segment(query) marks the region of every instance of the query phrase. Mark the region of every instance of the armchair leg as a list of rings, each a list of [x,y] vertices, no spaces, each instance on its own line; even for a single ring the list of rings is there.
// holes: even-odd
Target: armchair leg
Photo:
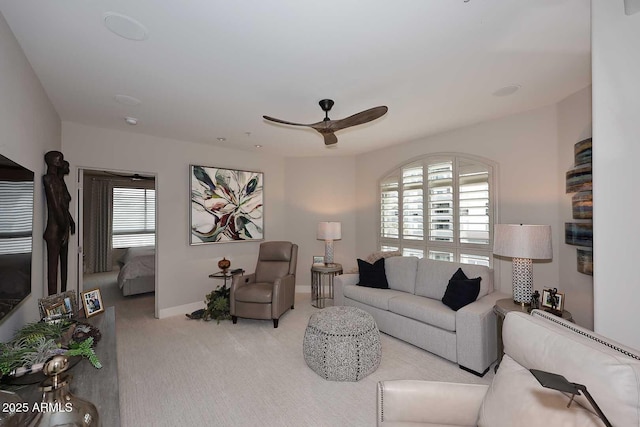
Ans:
[[[291,308],[292,311],[294,309],[294,305],[292,305]]]
[[[237,323],[237,318],[238,320],[237,316],[232,316],[232,323],[235,324]]]
[[[278,323],[279,319],[273,319],[274,328],[278,328]]]

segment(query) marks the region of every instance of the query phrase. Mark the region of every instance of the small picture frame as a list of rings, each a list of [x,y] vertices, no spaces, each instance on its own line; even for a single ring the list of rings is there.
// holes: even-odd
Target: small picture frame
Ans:
[[[63,318],[75,318],[78,312],[76,294],[74,290],[71,290],[64,292],[44,297],[38,300],[38,305],[41,318],[45,319],[53,317],[58,319]]]
[[[553,302],[552,298],[553,290],[551,289],[543,289],[542,294],[541,302],[541,306],[546,309],[553,309]],[[563,311],[564,303],[564,294],[556,291],[555,294],[556,301],[556,305],[555,310],[561,312]]]
[[[96,288],[82,293],[82,301],[86,317],[88,318],[96,314],[100,313],[104,311],[104,307],[99,288]]]
[[[320,264],[324,265],[325,261],[325,260],[324,256],[313,256],[313,265],[320,265]]]
[[[46,309],[46,314],[48,317],[57,316],[61,316],[65,314],[66,314],[66,310],[65,306],[63,302],[61,302],[57,304],[50,307]]]

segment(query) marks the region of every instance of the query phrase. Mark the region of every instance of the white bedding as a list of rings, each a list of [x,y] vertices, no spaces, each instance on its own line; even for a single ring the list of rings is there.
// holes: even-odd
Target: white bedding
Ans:
[[[120,288],[122,289],[126,281],[142,277],[155,276],[155,247],[137,247],[135,248],[129,248],[123,257],[119,261],[121,268],[118,277],[118,283]]]

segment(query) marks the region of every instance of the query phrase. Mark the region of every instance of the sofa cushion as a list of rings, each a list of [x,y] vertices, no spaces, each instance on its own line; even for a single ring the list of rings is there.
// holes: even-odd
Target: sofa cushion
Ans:
[[[389,288],[385,272],[385,263],[384,259],[380,259],[372,264],[369,263],[360,259],[357,259],[359,271],[359,284],[357,285],[367,287],[385,289]]]
[[[524,424],[534,427],[565,426],[596,426],[601,424],[597,415],[583,407],[574,401],[568,409],[567,404],[571,398],[558,391],[542,387],[528,369],[515,362],[509,355],[504,355],[499,368],[484,398],[479,414],[478,427],[511,427]]]
[[[451,310],[439,301],[405,293],[391,298],[388,303],[389,311],[448,331],[455,332],[456,322],[455,312]]]
[[[418,263],[418,267],[416,281],[415,294],[439,300],[443,298],[445,292],[449,281],[458,268],[462,268],[467,277],[482,277],[478,299],[493,291],[493,270],[485,266],[465,264],[425,259],[421,259]]]
[[[383,310],[389,310],[389,300],[398,295],[403,295],[404,293],[390,289],[381,289],[371,288],[354,285],[344,285],[343,292],[344,297],[351,299],[370,306],[376,307]]]
[[[471,279],[452,279],[450,280],[442,300],[445,305],[456,311],[465,306],[475,301],[479,293],[480,289],[481,277]]]
[[[414,257],[406,257],[392,257],[384,259],[387,279],[390,289],[392,289],[414,294],[416,277],[417,272],[418,258]]]

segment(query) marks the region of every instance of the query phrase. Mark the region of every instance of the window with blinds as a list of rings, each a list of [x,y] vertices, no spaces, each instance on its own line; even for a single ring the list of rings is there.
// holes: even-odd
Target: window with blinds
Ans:
[[[31,253],[32,249],[32,232],[33,210],[34,185],[32,181],[0,181],[0,230],[0,254],[12,254]]]
[[[491,252],[494,204],[493,183],[495,165],[471,156],[449,155],[432,155],[400,167],[380,181],[380,227],[379,246],[381,250],[388,248],[398,248],[404,255],[422,257],[426,256],[431,259],[472,264],[491,265]]]
[[[153,189],[122,187],[113,187],[113,229],[112,244],[113,248],[125,248],[141,246],[151,246],[155,244],[155,190]]]

